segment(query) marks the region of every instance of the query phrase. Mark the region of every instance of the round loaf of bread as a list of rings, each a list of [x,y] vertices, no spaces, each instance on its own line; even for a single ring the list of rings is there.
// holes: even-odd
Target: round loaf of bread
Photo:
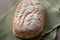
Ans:
[[[44,8],[41,3],[40,4],[38,0],[22,0],[24,1],[20,2],[16,10],[13,22],[13,32],[16,36],[27,39],[27,38],[31,38],[36,36],[40,34],[41,32],[42,34],[44,24],[45,16]]]

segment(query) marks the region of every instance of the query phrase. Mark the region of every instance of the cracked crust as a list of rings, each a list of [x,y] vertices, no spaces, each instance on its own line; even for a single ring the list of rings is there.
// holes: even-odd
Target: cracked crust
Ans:
[[[13,22],[13,33],[17,36],[23,38],[31,38],[36,36],[42,32],[43,30],[44,22],[45,14],[43,6],[40,4],[38,0],[24,0],[20,3],[19,4],[16,10]]]

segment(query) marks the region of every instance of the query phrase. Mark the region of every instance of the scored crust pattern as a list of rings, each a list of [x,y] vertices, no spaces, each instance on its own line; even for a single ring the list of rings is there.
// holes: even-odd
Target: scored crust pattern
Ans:
[[[45,14],[44,11],[44,9],[41,3],[40,4],[38,0],[24,0],[20,3],[19,4],[16,10],[13,23],[13,29],[14,27],[13,31],[15,28],[15,32],[17,29],[18,33],[23,34],[24,32],[27,33],[32,33],[37,31],[40,30],[41,27],[43,27]]]

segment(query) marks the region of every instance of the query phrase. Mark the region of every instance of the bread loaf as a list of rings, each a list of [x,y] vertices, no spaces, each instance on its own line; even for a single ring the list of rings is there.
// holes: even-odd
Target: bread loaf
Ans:
[[[25,38],[31,38],[36,36],[40,34],[43,30],[44,23],[45,17],[44,7],[43,7],[41,3],[40,4],[38,0],[22,0],[24,1],[20,2],[16,9],[16,10],[13,22],[13,34],[19,37],[27,39]]]

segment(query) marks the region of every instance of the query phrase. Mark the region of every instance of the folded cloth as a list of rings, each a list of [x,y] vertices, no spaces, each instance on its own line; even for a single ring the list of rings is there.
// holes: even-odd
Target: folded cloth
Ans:
[[[60,0],[40,0],[40,2],[44,5],[46,13],[46,17],[44,29],[42,34],[37,37],[30,39],[27,40],[54,40],[56,36],[57,28],[60,24],[60,13],[59,9],[60,5]],[[16,3],[9,11],[4,14],[5,15],[0,16],[0,40],[22,40],[22,39],[17,37],[13,35],[12,30],[13,25],[12,22],[13,24],[13,19],[16,9],[16,8],[18,4],[21,0],[20,0],[17,2]]]

